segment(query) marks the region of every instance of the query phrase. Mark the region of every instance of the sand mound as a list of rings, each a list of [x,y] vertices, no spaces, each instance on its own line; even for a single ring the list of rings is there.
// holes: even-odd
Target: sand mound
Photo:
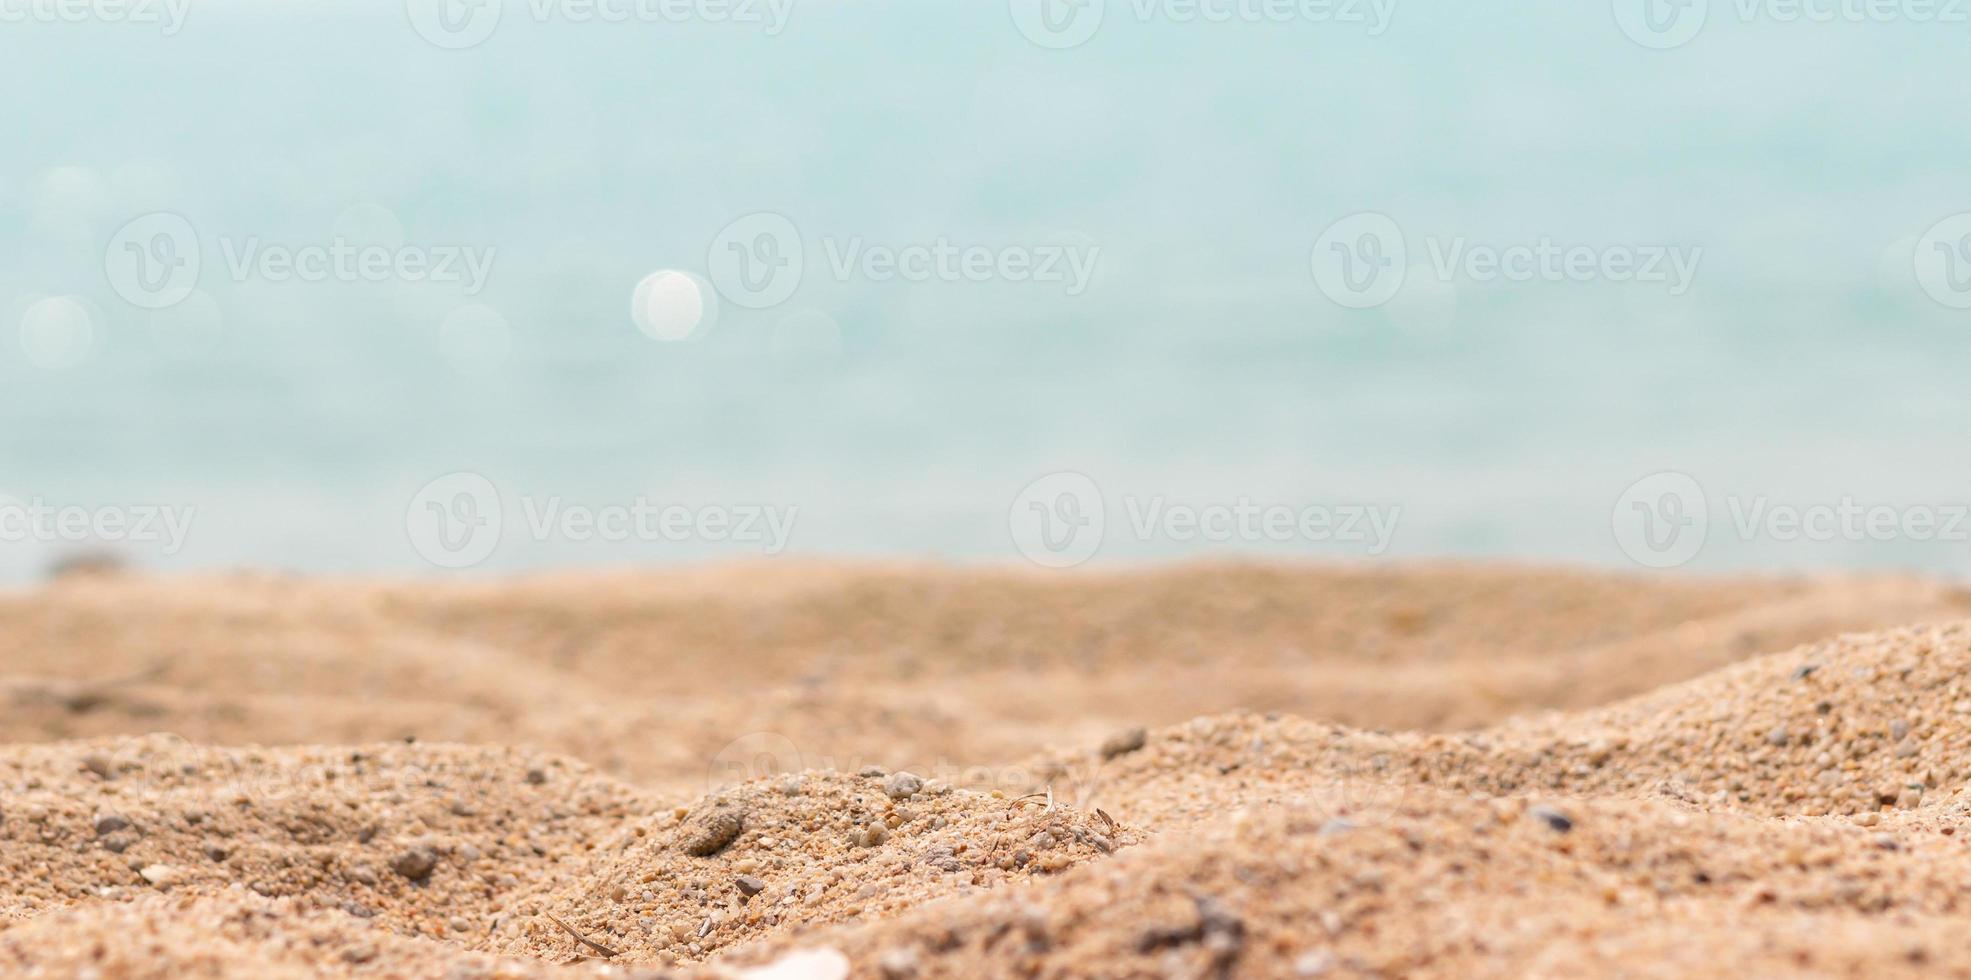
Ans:
[[[1054,747],[1096,743],[1115,730],[1241,710],[1268,711],[1366,728],[1468,730],[1528,709],[1596,707],[1756,655],[1844,632],[1971,617],[1971,595],[1910,578],[1666,579],[1565,570],[1449,565],[1343,568],[1212,564],[1068,575],[990,569],[777,563],[645,573],[546,576],[511,582],[397,585],[250,574],[163,580],[134,575],[66,579],[33,594],[0,597],[0,743],[172,732],[204,745],[345,745],[397,740],[528,746],[572,757],[673,800],[695,799],[724,755],[750,738],[778,739],[785,769],[899,767],[964,786],[1014,786],[991,771]]]
[[[1919,974],[1944,955],[1963,963],[1945,917],[1957,911],[1971,861],[1961,841],[1931,831],[1890,834],[1840,821],[1788,822],[1698,813],[1668,805],[1471,799],[1427,793],[1392,809],[1362,809],[1352,818],[1322,818],[1286,807],[1227,812],[1217,825],[1155,842],[1069,872],[1047,887],[960,897],[865,926],[844,927],[751,950],[746,959],[769,959],[791,944],[837,949],[878,976],[1473,976]],[[1692,948],[1686,929],[1709,933],[1734,952],[1727,966],[1716,959],[1717,947]],[[1829,939],[1817,930],[1844,923]]]
[[[949,788],[907,772],[854,774],[812,772],[749,782],[617,835],[601,845],[597,866],[573,884],[515,906],[515,916],[500,929],[497,949],[535,955],[583,948],[563,924],[632,963],[665,963],[696,960],[763,937],[839,921],[883,918],[936,897],[1013,889],[1037,875],[1053,874],[1135,842],[1139,837],[1100,818],[1040,799],[1019,800]]]
[[[1506,725],[1491,732],[1520,770],[1520,781],[1595,794],[1652,790],[1689,800],[1774,814],[1861,814],[1890,807],[1915,808],[1957,795],[1971,769],[1971,625],[1951,624],[1844,637],[1751,661],[1602,710]]]
[[[1196,820],[1227,799],[1260,804],[1314,791],[1371,802],[1397,797],[1416,786],[1495,794],[1551,793],[1602,796],[1655,796],[1773,815],[1856,815],[1937,805],[1958,798],[1971,774],[1971,624],[1960,623],[1853,635],[1751,660],[1654,693],[1593,711],[1544,715],[1465,734],[1371,733],[1287,717],[1240,714],[1209,717],[1147,734],[1143,750],[1108,760],[1092,750],[1048,754],[1030,766],[1039,778],[1085,805],[1104,805],[1117,815],[1148,811],[1161,826]]]
[[[1647,582],[1623,576],[1447,566],[1372,571],[1204,566],[1097,575],[791,565],[431,587],[240,577],[178,582],[83,576],[0,606],[0,741],[0,803],[0,976],[689,976],[771,980],[956,976],[1287,976],[1878,975],[1971,968],[1950,932],[1971,875],[1971,692],[1971,626],[1964,592],[1900,578]],[[747,973],[800,950],[821,951],[799,968]]]
[[[322,976],[445,977],[449,980],[506,980],[658,977],[591,964],[565,965],[472,953],[439,941],[393,934],[345,911],[313,906],[304,901],[234,894],[204,898],[147,897],[127,903],[97,904],[51,913],[0,930],[0,976],[115,980],[308,980]]]
[[[126,900],[160,892],[195,896],[239,890],[268,897],[302,896],[403,933],[464,937],[485,935],[492,914],[508,900],[582,866],[589,845],[641,813],[636,793],[575,763],[502,749],[392,745],[344,749],[215,749],[164,736],[7,748],[0,756],[0,916],[26,917],[74,903]]]
[[[1166,724],[1238,708],[1282,711],[1363,727],[1452,729],[1488,723],[1529,707],[1587,707],[1691,677],[1724,663],[1849,631],[1971,617],[1971,594],[1932,582],[1903,578],[1671,579],[1563,570],[1444,564],[1369,568],[1209,565],[1064,575],[1001,570],[777,563],[646,575],[562,576],[503,583],[384,590],[374,607],[432,634],[458,637],[620,692],[650,696],[701,695],[716,676],[723,692],[799,685],[824,701],[846,691],[896,691],[895,705],[963,681],[962,726],[1001,716],[1026,723],[1029,752],[1129,723]],[[896,738],[809,745],[816,754],[871,756]],[[857,715],[844,711],[826,731],[858,733]],[[1047,711],[1029,706],[1035,684],[1050,691]],[[1002,765],[1010,753],[956,760]]]
[[[1249,806],[1288,805],[1334,815],[1385,805],[1417,785],[1427,786],[1434,768],[1456,769],[1467,754],[1456,739],[1437,736],[1372,733],[1285,716],[1240,713],[1199,718],[1163,729],[1117,733],[1101,747],[1045,754],[1024,767],[1044,787],[1084,808],[1100,808],[1118,820],[1161,833],[1221,821],[1228,809]]]

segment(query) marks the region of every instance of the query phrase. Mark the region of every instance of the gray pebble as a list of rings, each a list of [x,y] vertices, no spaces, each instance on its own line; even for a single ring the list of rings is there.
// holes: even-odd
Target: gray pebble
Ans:
[[[391,867],[394,872],[411,881],[423,881],[429,878],[437,864],[437,854],[429,847],[413,847],[399,854],[392,860]]]
[[[1561,833],[1566,833],[1572,830],[1574,825],[1572,818],[1559,810],[1548,806],[1534,806],[1529,813],[1536,819],[1541,821],[1553,831]]]
[[[905,799],[918,793],[924,787],[921,778],[907,771],[899,771],[889,776],[885,783],[885,794],[894,799]]]
[[[1147,730],[1138,726],[1116,734],[1107,739],[1101,746],[1101,754],[1104,759],[1110,759],[1142,749],[1147,743]]]
[[[718,806],[702,814],[685,828],[679,842],[680,848],[687,854],[694,856],[709,856],[723,849],[739,836],[744,827],[744,812],[738,808],[730,806]]]

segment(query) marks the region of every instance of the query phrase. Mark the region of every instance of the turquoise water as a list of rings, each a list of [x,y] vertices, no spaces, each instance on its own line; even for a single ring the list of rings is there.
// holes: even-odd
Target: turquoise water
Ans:
[[[1057,51],[1028,40],[1006,3],[794,3],[783,27],[709,20],[543,21],[513,0],[482,44],[448,51],[418,33],[418,5],[191,3],[181,24],[0,21],[0,119],[0,494],[75,505],[197,507],[182,548],[137,541],[118,549],[153,567],[431,573],[406,522],[427,482],[455,471],[485,475],[506,501],[508,532],[477,570],[750,557],[762,548],[703,535],[609,543],[520,530],[518,498],[799,509],[787,554],[1021,560],[1013,519],[1032,480],[1062,470],[1087,475],[1109,505],[1099,561],[1220,553],[1367,557],[1361,542],[1250,535],[1215,541],[1124,528],[1130,502],[1401,508],[1401,525],[1379,554],[1550,559],[1634,567],[1612,527],[1626,487],[1659,470],[1691,474],[1722,515],[1729,500],[1971,505],[1971,465],[1960,450],[1970,415],[1971,313],[1929,296],[1912,265],[1939,221],[1970,210],[1967,23],[1792,22],[1718,2],[1688,44],[1655,51],[1624,36],[1610,3],[1396,3],[1384,28],[1308,17],[1187,23],[1113,0],[1087,43]],[[1514,282],[1432,270],[1430,249],[1460,240],[1494,250],[1546,240],[1595,250],[1702,249],[1686,289],[1593,276]],[[1815,542],[1731,530],[1716,516],[1695,568],[1909,567],[1955,573],[1971,544],[1884,534]],[[1086,283],[837,275],[841,251],[943,241],[992,251],[1099,250]],[[304,283],[232,263],[245,248],[300,251],[336,242],[491,255],[484,283],[348,276]],[[1360,310],[1335,302],[1311,268],[1324,228],[1359,211],[1388,215],[1408,240],[1412,269],[1395,301]],[[721,229],[753,212],[777,212],[799,229],[806,271],[783,302],[752,310],[712,284]],[[156,311],[131,303],[114,281],[119,230],[154,211],[182,216],[199,240],[197,294]],[[716,307],[685,340],[653,339],[631,313],[638,282],[672,269]],[[22,580],[78,543],[44,537],[0,543],[0,576]]]

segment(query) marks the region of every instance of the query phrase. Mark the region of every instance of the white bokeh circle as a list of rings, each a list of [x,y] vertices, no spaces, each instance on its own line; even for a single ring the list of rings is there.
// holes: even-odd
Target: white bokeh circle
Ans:
[[[669,342],[686,340],[713,326],[717,322],[718,302],[716,291],[704,279],[687,272],[666,269],[651,273],[639,282],[633,292],[631,304],[632,319],[640,331],[653,339]]]

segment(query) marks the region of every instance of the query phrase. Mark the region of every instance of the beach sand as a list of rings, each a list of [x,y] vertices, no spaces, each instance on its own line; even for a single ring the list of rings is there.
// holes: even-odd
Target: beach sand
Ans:
[[[1971,974],[1952,927],[1971,886],[1971,592],[1926,580],[1893,577],[1677,578],[1496,565],[1313,567],[1217,563],[1058,575],[996,568],[788,563],[459,583],[401,583],[246,574],[190,578],[79,574],[0,603],[0,975],[61,977],[510,976],[946,977],[1861,976]]]

